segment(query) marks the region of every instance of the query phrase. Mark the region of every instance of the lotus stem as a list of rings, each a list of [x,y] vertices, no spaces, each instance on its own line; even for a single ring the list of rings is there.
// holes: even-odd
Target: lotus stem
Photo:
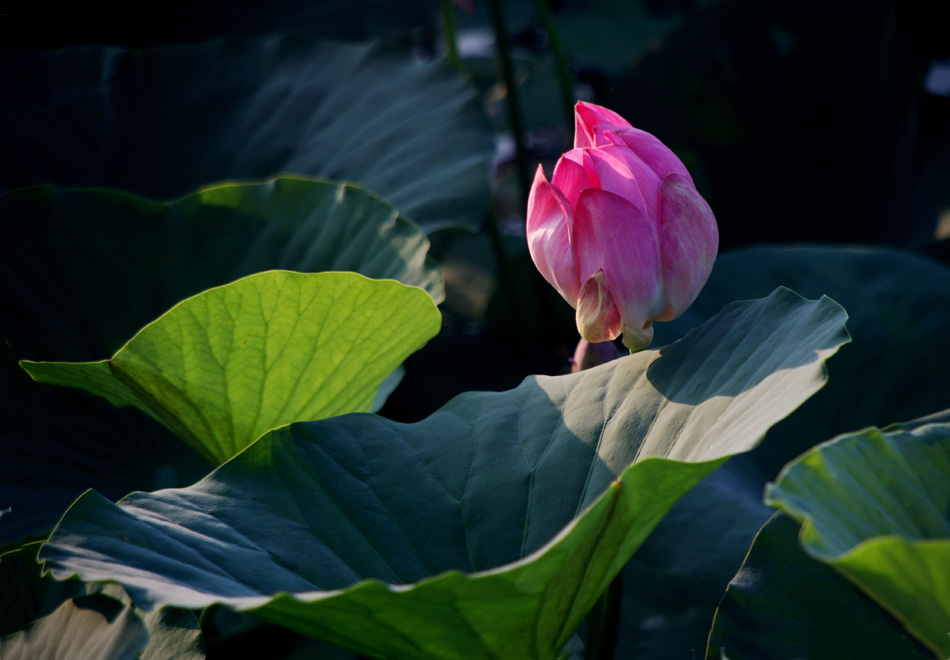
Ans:
[[[562,111],[568,136],[573,129],[574,117],[574,107],[575,96],[572,77],[563,45],[555,22],[547,0],[534,0],[535,9],[545,31],[555,60],[556,73],[560,91]]]
[[[457,71],[462,72],[462,66],[457,43],[457,31],[455,11],[452,0],[440,0],[443,34],[446,51],[446,57],[448,61]]]
[[[584,655],[584,660],[610,660],[614,657],[614,653],[619,637],[620,613],[623,589],[623,574],[621,570],[595,604],[588,616],[587,633],[587,644]]]
[[[520,111],[519,94],[515,77],[509,42],[509,36],[501,0],[490,0],[490,6],[495,33],[496,45],[502,76],[506,90],[505,94],[509,124],[515,142],[517,171],[525,201],[528,196],[530,188],[530,181],[526,150],[524,144],[524,128]]]

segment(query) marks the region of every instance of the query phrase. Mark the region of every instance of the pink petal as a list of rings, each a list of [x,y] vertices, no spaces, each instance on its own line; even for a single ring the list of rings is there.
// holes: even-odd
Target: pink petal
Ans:
[[[598,123],[607,122],[619,127],[630,127],[629,122],[617,113],[603,106],[578,100],[575,107],[575,114],[581,116],[592,125]],[[594,117],[596,120],[591,121]]]
[[[604,107],[579,101],[575,106],[575,136],[574,147],[579,148],[595,146],[601,146],[595,142],[595,128],[600,124],[606,123],[615,127],[630,127],[629,123],[616,113]]]
[[[576,311],[576,322],[578,330],[582,337],[590,342],[598,343],[612,340],[620,335],[622,324],[621,316],[612,296],[610,288],[603,270],[598,270],[586,279],[581,289]]]
[[[551,182],[565,197],[571,208],[575,208],[580,192],[595,185],[583,164],[585,160],[589,161],[580,150],[565,153],[558,161]]]
[[[627,146],[609,146],[591,151],[599,156],[594,160],[601,183],[600,188],[620,195],[644,209],[648,218],[656,223],[659,216],[660,188],[661,181],[652,170],[644,163]],[[608,167],[619,175],[611,177],[606,171]],[[625,184],[622,178],[629,182]]]
[[[692,184],[692,179],[687,169],[671,150],[652,134],[632,127],[627,127],[616,130],[615,137],[607,137],[612,141],[619,138],[637,154],[639,158],[649,166],[656,174],[661,181],[673,172],[682,175]]]
[[[669,306],[656,320],[665,321],[679,317],[696,298],[709,276],[718,250],[718,230],[714,216],[709,206],[696,190],[691,181],[674,172],[664,179],[661,190],[661,212],[659,230],[659,242],[663,276]]]
[[[542,275],[565,299],[573,307],[576,303],[580,288],[575,257],[573,250],[571,234],[572,213],[571,208],[562,194],[545,179],[543,169],[539,166],[529,195],[526,228],[529,251],[533,261]]]
[[[660,271],[657,230],[638,207],[618,195],[600,189],[590,189],[582,193],[575,211],[572,232],[580,281],[584,282],[598,270],[603,269],[614,301],[620,312],[623,324],[632,328],[642,328],[664,309],[665,298]]]

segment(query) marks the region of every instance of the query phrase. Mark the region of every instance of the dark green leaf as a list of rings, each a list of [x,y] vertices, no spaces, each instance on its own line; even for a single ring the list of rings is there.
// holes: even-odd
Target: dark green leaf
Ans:
[[[831,568],[808,556],[797,543],[799,524],[782,514],[776,514],[760,531],[741,569],[730,584],[716,614],[707,657],[719,659],[724,651],[733,660],[758,660],[762,658],[807,658],[811,660],[835,660],[877,658],[920,660],[931,657],[920,648],[901,625]]]
[[[0,115],[10,119],[0,123],[0,190],[42,183],[120,188],[157,198],[174,198],[211,183],[231,179],[262,178],[285,172],[356,181],[384,197],[428,231],[448,226],[479,228],[490,196],[488,165],[494,146],[489,125],[473,93],[455,71],[443,63],[410,63],[402,53],[379,46],[351,45],[284,37],[252,40],[235,39],[135,51],[116,48],[80,47],[48,51],[8,50],[0,61]]]
[[[59,190],[46,186],[0,195],[3,239],[0,243],[0,271],[6,284],[0,291],[0,332],[32,359],[90,360],[112,353],[137,330],[178,302],[205,290],[263,270],[354,271],[375,279],[393,279],[426,289],[438,303],[445,296],[439,269],[427,256],[428,240],[414,224],[372,193],[351,184],[293,178],[278,178],[265,183],[217,186],[200,191],[173,203],[158,203],[123,193],[89,190]],[[93,311],[108,308],[108,315]]]
[[[940,350],[950,332],[950,268],[913,254],[888,249],[823,247],[769,247],[738,250],[720,256],[702,294],[680,319],[667,324],[656,324],[657,341],[671,341],[712,316],[728,301],[762,297],[778,286],[787,286],[807,297],[829,296],[849,311],[848,327],[854,341],[833,364],[830,385],[786,421],[776,426],[753,456],[766,478],[773,478],[786,463],[813,446],[834,436],[872,425],[880,427],[934,413],[947,407],[945,374],[950,371],[950,351]]]
[[[116,506],[91,491],[77,501],[42,550],[43,559],[60,579],[76,573],[88,580],[118,579],[140,604],[198,607],[217,602],[255,613],[301,632],[369,655],[402,658],[554,657],[597,598],[666,511],[684,493],[730,455],[750,449],[773,423],[787,415],[825,382],[824,360],[847,340],[842,309],[829,300],[807,302],[785,289],[764,300],[733,305],[684,340],[656,351],[646,351],[575,375],[530,378],[512,392],[463,394],[421,423],[400,425],[372,415],[351,415],[279,428],[191,488],[130,496]]]

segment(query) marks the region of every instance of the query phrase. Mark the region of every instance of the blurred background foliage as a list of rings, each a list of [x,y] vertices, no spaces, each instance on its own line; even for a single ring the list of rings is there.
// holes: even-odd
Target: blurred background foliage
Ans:
[[[169,167],[153,167],[138,192],[172,196],[231,177],[267,177],[284,171],[355,179],[424,227],[446,278],[442,333],[406,362],[406,376],[381,413],[400,422],[422,419],[460,391],[514,387],[528,373],[564,373],[577,339],[572,310],[536,275],[524,241],[525,179],[541,163],[549,174],[558,156],[572,145],[569,105],[577,98],[606,105],[668,144],[684,161],[718,217],[722,254],[707,289],[686,317],[657,329],[658,344],[676,339],[733,299],[766,295],[781,284],[809,297],[831,295],[851,313],[855,342],[830,363],[831,386],[775,430],[754,454],[730,463],[682,501],[631,563],[618,658],[692,658],[701,655],[716,604],[770,510],[761,503],[762,486],[788,460],[818,442],[863,425],[900,422],[948,407],[946,389],[950,240],[950,43],[941,30],[949,23],[947,6],[925,0],[472,0],[270,0],[175,0],[143,6],[94,2],[54,8],[24,2],[0,16],[0,66],[13,93],[0,103],[0,190],[41,183],[126,187],[120,161],[117,180],[58,179],[57,158],[88,176],[82,147],[43,142],[66,124],[88,120],[98,106],[57,93],[75,88],[76,79],[56,79],[58,68],[30,70],[23,62],[55,62],[64,47],[123,47],[133,61],[147,60],[149,49],[174,45],[202,51],[200,74],[246,86],[246,93],[218,101],[231,129],[187,156],[211,163],[194,179],[180,173],[174,144],[164,155]],[[305,111],[255,94],[273,76],[314,75],[332,89],[340,45],[307,47],[302,40],[341,42],[353,49],[375,41],[370,62],[392,62],[402,80],[457,96],[458,103],[440,99],[465,135],[473,167],[457,173],[464,195],[434,204],[431,225],[396,201],[419,199],[410,175],[388,191],[372,187],[378,173],[321,161],[321,153],[296,152],[308,137]],[[273,657],[335,657],[335,651],[238,616],[218,616],[220,640],[208,655],[225,657],[236,648]],[[377,119],[373,103],[355,113],[341,103],[326,112],[343,118],[330,142],[339,155],[359,150],[359,165],[392,155],[383,127],[354,147],[344,138]],[[182,65],[165,70],[161,87],[150,91],[161,112],[202,106],[204,78]],[[222,40],[284,39],[308,66],[243,69],[258,51],[222,47]],[[253,149],[270,150],[266,167],[231,170],[220,146],[260,138],[259,124],[244,123],[250,113],[279,120],[268,127],[279,141],[235,151],[254,164]],[[144,113],[132,122],[130,155],[147,160],[166,145]],[[435,164],[440,151],[457,145],[452,133],[421,122],[412,144]],[[108,104],[95,123],[129,124],[130,106]],[[455,67],[417,77],[413,68],[429,66],[451,56]],[[122,479],[101,486],[110,498],[139,486]],[[478,179],[482,153],[490,153],[490,189]],[[398,84],[374,106],[381,112],[398,102]],[[144,448],[155,432],[128,421]],[[17,465],[41,460],[35,449],[21,449]],[[117,95],[111,79],[99,79],[98,94]],[[189,482],[199,468],[191,464],[178,477]],[[490,120],[493,146],[479,137]],[[886,350],[899,346],[906,349],[896,361]],[[449,177],[435,175],[428,194]],[[203,125],[216,126],[214,111]]]

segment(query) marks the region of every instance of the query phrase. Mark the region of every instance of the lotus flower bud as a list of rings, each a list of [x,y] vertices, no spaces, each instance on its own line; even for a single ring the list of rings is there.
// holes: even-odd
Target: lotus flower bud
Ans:
[[[621,357],[620,352],[613,341],[592,343],[585,339],[581,339],[578,344],[574,355],[571,361],[573,374],[583,370],[595,367]]]
[[[561,156],[549,183],[539,166],[532,186],[527,209],[527,237],[531,257],[544,278],[576,309],[576,323],[581,336],[590,342],[605,342],[623,335],[623,343],[632,351],[643,349],[653,340],[653,322],[678,318],[695,299],[710,274],[718,248],[718,230],[712,210],[698,192],[684,164],[654,136],[633,127],[616,113],[600,106],[579,102],[575,109],[575,148]]]

